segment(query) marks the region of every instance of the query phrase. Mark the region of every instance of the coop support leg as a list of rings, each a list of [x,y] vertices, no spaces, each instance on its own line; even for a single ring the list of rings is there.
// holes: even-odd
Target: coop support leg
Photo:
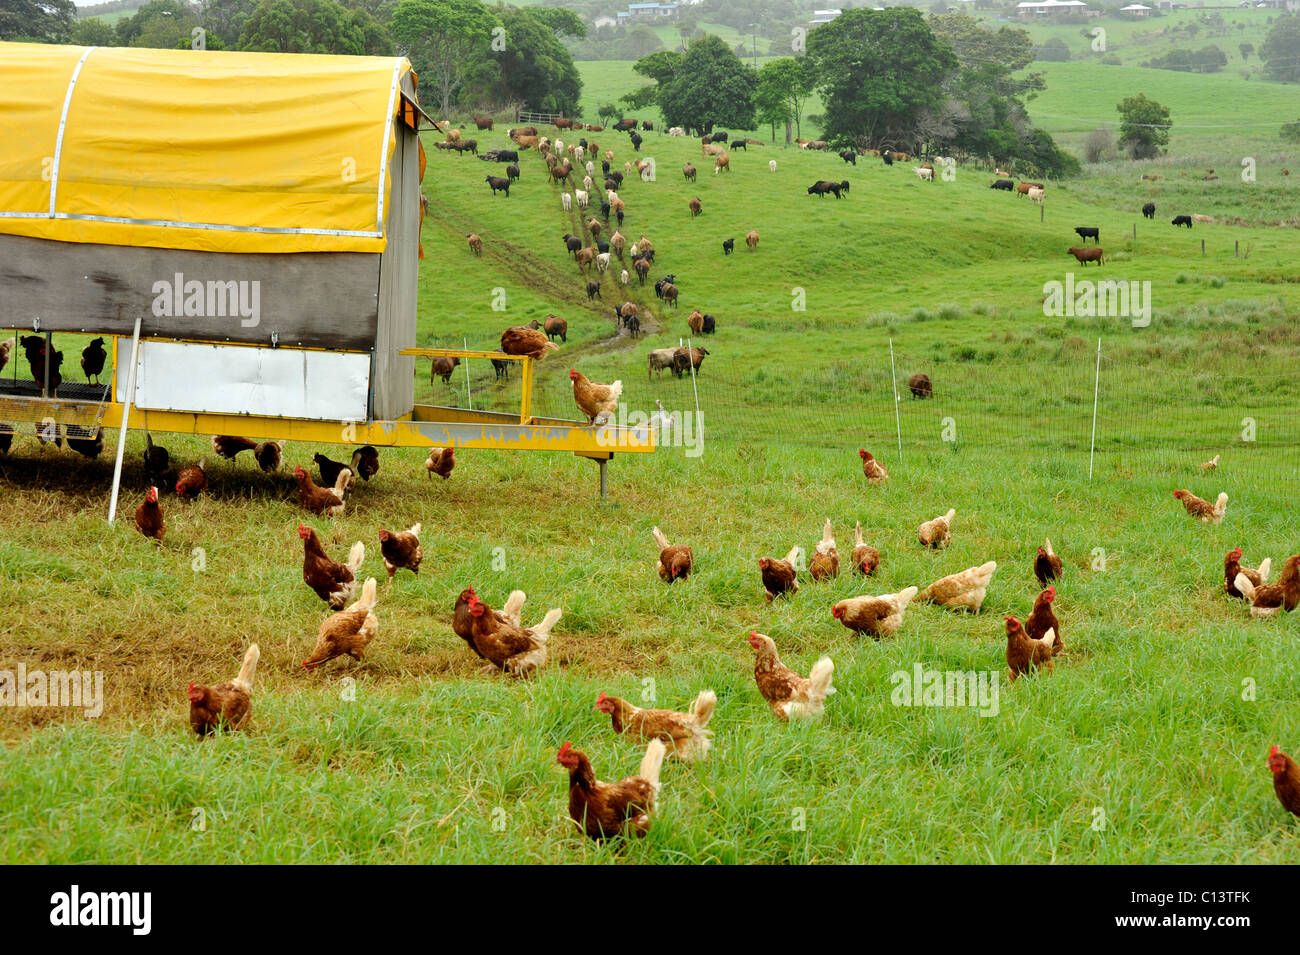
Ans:
[[[114,522],[118,503],[125,442],[129,423],[130,413],[135,391],[139,342],[142,316],[137,315],[134,326],[133,339],[130,366],[128,372],[127,386],[120,425],[116,458],[115,462],[108,518],[110,524]]]
[[[600,495],[602,500],[606,499],[607,495],[607,471],[608,459],[603,458],[598,460],[599,470]]]

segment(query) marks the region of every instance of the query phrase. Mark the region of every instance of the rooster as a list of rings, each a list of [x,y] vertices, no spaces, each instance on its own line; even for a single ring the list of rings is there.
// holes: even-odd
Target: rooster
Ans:
[[[377,449],[371,445],[366,445],[354,450],[351,460],[351,470],[367,482],[379,471],[379,458]]]
[[[248,647],[237,677],[229,682],[215,686],[201,686],[190,682],[187,693],[190,704],[190,724],[201,738],[221,728],[240,729],[246,724],[251,714],[253,681],[256,666],[260,657],[259,645],[255,643]]]
[[[643,710],[620,698],[600,693],[594,710],[610,715],[615,733],[635,736],[643,740],[661,739],[670,747],[669,752],[686,762],[707,756],[711,743],[707,727],[716,706],[716,693],[712,690],[703,690],[693,702],[687,713],[658,709]]]
[[[1225,513],[1228,497],[1227,493],[1220,493],[1216,501],[1213,505],[1185,490],[1180,489],[1173,492],[1173,496],[1181,501],[1188,514],[1205,523],[1219,524],[1222,520]]]
[[[1031,640],[1039,640],[1050,631],[1054,634],[1052,648],[1053,656],[1063,651],[1063,644],[1059,622],[1054,614],[1052,605],[1056,597],[1056,588],[1050,585],[1040,593],[1036,599],[1031,613],[1024,625],[1027,634]]]
[[[621,380],[608,385],[592,381],[575,369],[571,369],[569,375],[572,382],[574,399],[578,407],[587,417],[589,425],[606,424],[617,411],[618,402],[622,392],[622,384]]]
[[[545,358],[549,350],[555,350],[559,347],[551,342],[542,331],[520,326],[515,326],[507,329],[502,333],[500,341],[501,351],[508,355],[527,356],[539,361]]]
[[[315,646],[311,654],[302,664],[305,669],[312,670],[337,657],[347,654],[359,663],[364,658],[367,647],[377,634],[378,621],[374,612],[377,590],[376,578],[370,577],[364,583],[360,598],[345,610],[332,614],[320,626]]]
[[[1217,453],[1213,458],[1199,465],[1199,470],[1203,472],[1214,471],[1217,467],[1221,456]]]
[[[780,595],[797,593],[799,589],[796,577],[795,562],[801,549],[796,544],[783,561],[765,557],[759,560],[760,572],[767,600],[770,601]]]
[[[474,642],[472,630],[474,618],[469,609],[470,598],[478,599],[473,587],[464,589],[459,595],[453,611],[453,631],[466,642],[470,649],[482,659],[483,655],[478,649]],[[521,626],[521,611],[527,595],[519,589],[511,592],[504,607],[499,613],[494,612],[498,619],[517,627]]]
[[[907,607],[917,594],[919,588],[911,586],[897,593],[878,596],[868,595],[842,600],[832,606],[830,614],[847,628],[857,633],[866,633],[877,638],[891,635],[899,629]]]
[[[654,800],[660,789],[660,773],[666,750],[663,740],[653,739],[648,745],[637,774],[612,784],[602,782],[596,778],[588,757],[581,751],[573,750],[569,742],[565,741],[555,760],[567,769],[570,775],[569,815],[594,840],[630,834],[640,839],[647,833],[654,811]]]
[[[1007,640],[1006,656],[1009,678],[1013,683],[1019,675],[1029,673],[1035,666],[1041,666],[1049,671],[1053,670],[1052,650],[1055,640],[1055,632],[1049,629],[1039,640],[1031,640],[1017,618],[1009,616],[1005,618]]]
[[[1063,569],[1061,559],[1054,554],[1050,539],[1045,539],[1045,545],[1038,548],[1034,565],[1034,572],[1041,586],[1046,587],[1049,580],[1061,579]]]
[[[158,501],[158,490],[156,486],[151,486],[147,491],[145,500],[139,505],[135,513],[135,525],[144,536],[153,540],[156,546],[161,544],[165,531],[165,524],[161,507]]]
[[[418,522],[406,531],[400,532],[391,532],[385,529],[379,531],[381,553],[391,584],[398,569],[408,569],[418,576],[422,556],[422,548],[419,542],[421,526]]]
[[[885,468],[871,453],[864,449],[860,449],[858,453],[862,461],[862,469],[870,484],[877,484],[882,483],[888,479],[888,474]]]
[[[784,665],[778,656],[775,644],[769,637],[752,630],[748,641],[756,653],[754,674],[760,692],[775,715],[784,722],[792,718],[812,718],[824,712],[826,698],[835,691],[832,682],[834,665],[829,657],[823,656],[814,664],[808,678],[802,677]]]
[[[165,475],[169,466],[169,454],[167,449],[154,443],[150,433],[146,432],[146,445],[144,453],[144,467],[146,478],[150,483],[165,483],[160,481]]]
[[[355,594],[357,583],[355,576],[364,561],[365,547],[363,542],[358,541],[352,546],[346,565],[329,559],[315,530],[300,522],[298,533],[304,544],[303,575],[304,583],[334,610],[341,610]]]
[[[918,595],[917,600],[938,604],[951,609],[966,609],[974,613],[978,613],[986,596],[988,586],[997,567],[995,560],[940,579],[929,586]]]
[[[197,465],[189,465],[181,469],[177,475],[176,492],[179,497],[185,500],[194,499],[206,489],[208,485],[206,475],[206,458],[202,458]]]
[[[855,570],[866,576],[871,576],[880,564],[880,554],[879,550],[864,543],[860,522],[855,525],[855,544],[851,554],[851,561]]]
[[[450,447],[442,448],[432,447],[429,451],[428,457],[424,464],[430,481],[435,474],[445,479],[449,478],[455,466],[454,448]]]
[[[346,469],[340,473],[333,488],[322,488],[316,485],[302,466],[297,466],[293,472],[298,484],[300,500],[304,508],[313,513],[334,516],[341,515],[345,507],[346,488],[351,478],[351,469]]]
[[[468,609],[473,618],[472,633],[475,646],[481,656],[494,667],[514,676],[529,676],[546,663],[548,654],[547,644],[551,631],[562,615],[560,607],[549,610],[542,623],[533,628],[526,629],[489,613],[487,607],[473,595],[469,600]]]
[[[809,563],[809,572],[815,582],[838,576],[839,559],[833,535],[831,522],[827,518],[824,524],[822,540],[816,545],[814,553]]]
[[[1245,598],[1252,602],[1251,611],[1252,616],[1262,618],[1276,615],[1283,609],[1288,613],[1294,610],[1300,602],[1300,554],[1288,557],[1278,582],[1274,584],[1262,584],[1256,587],[1244,572],[1237,575],[1235,585]]]
[[[937,548],[947,547],[951,543],[950,525],[955,516],[955,509],[949,509],[945,515],[923,523],[918,528],[918,536],[920,543],[928,547]]]
[[[693,553],[690,547],[682,545],[672,546],[659,528],[655,525],[652,529],[652,534],[660,550],[658,568],[658,573],[662,580],[670,584],[679,579],[688,579],[693,566]]]
[[[1281,804],[1288,812],[1300,817],[1300,766],[1288,755],[1281,751],[1275,744],[1269,751],[1268,765],[1272,773],[1275,792]]]
[[[1225,578],[1225,589],[1229,596],[1236,598],[1242,598],[1244,594],[1234,585],[1238,574],[1244,574],[1253,586],[1257,588],[1266,583],[1271,570],[1271,558],[1265,558],[1257,570],[1243,567],[1239,563],[1243,554],[1242,549],[1238,546],[1228,553],[1225,558],[1224,568]]]

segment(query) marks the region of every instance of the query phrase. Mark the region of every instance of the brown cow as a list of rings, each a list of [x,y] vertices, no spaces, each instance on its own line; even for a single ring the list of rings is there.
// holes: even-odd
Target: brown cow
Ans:
[[[600,222],[597,218],[593,217],[588,221],[587,225],[593,239],[598,239],[602,230],[602,226]]]
[[[443,382],[448,384],[451,376],[460,361],[459,357],[439,356],[432,359],[430,385],[438,377],[442,378]]]
[[[1073,255],[1081,265],[1094,261],[1098,263],[1099,267],[1104,263],[1104,251],[1097,246],[1084,248],[1071,248],[1067,251]]]
[[[730,171],[729,162],[729,154],[723,153],[716,157],[715,162],[715,174],[716,174],[725,168],[728,172]]]
[[[478,130],[493,130],[494,122],[491,117],[475,115],[473,119]]]
[[[477,255],[481,255],[482,249],[482,238],[476,234],[470,233],[472,234],[467,234],[467,239],[470,249]]]
[[[918,373],[911,376],[908,382],[909,389],[914,398],[918,398],[923,399],[932,397],[932,385],[930,380],[927,375]]]
[[[690,214],[692,218],[696,217],[702,213],[702,205],[699,198],[695,197],[690,200],[689,203]]]
[[[567,320],[548,313],[545,321],[544,330],[549,340],[557,336],[560,337],[561,341],[567,343]]]
[[[649,262],[644,258],[638,258],[634,260],[634,268],[637,274],[640,285],[644,285],[649,272]]]
[[[688,326],[693,333],[697,335],[702,334],[703,324],[703,314],[697,309],[692,312],[688,319]]]
[[[580,267],[585,272],[587,268],[594,260],[597,253],[595,249],[590,247],[586,247],[578,250],[575,254],[575,259]]]
[[[756,250],[756,248],[759,242],[759,235],[757,230],[750,230],[746,237],[746,242],[751,252]]]
[[[574,124],[572,118],[556,117],[553,122],[558,129],[572,129]]]
[[[539,139],[536,135],[520,135],[513,140],[520,149],[537,148]]]
[[[509,130],[509,136],[513,139],[519,136],[538,136],[538,131],[536,127],[531,125],[524,127]]]

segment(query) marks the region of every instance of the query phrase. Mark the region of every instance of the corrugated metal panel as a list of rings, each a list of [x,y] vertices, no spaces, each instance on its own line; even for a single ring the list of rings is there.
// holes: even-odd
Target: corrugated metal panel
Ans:
[[[356,354],[147,341],[140,344],[135,403],[140,409],[249,415],[329,421],[365,420],[369,387],[370,356]],[[130,362],[131,339],[118,339],[118,353],[124,365]],[[117,376],[117,401],[124,402],[127,375],[124,368]]]

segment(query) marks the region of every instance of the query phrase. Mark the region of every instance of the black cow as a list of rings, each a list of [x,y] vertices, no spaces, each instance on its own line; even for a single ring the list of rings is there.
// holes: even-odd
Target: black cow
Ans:
[[[663,278],[655,282],[655,292],[657,297],[661,299],[664,297],[664,288],[675,283],[677,277],[673,274],[668,274]]]
[[[593,281],[587,281],[586,290],[588,295],[589,301],[601,296],[601,286],[599,282]]]
[[[713,334],[715,331],[715,318],[710,314],[703,315],[702,332],[704,334]]]
[[[611,211],[611,204],[606,200],[602,200],[600,206],[601,211],[604,221],[608,223]]]
[[[807,189],[807,194],[816,195],[823,197],[827,194],[833,193],[837,199],[840,198],[841,188],[839,183],[827,181],[819,181]]]
[[[598,253],[608,253],[610,250],[610,245],[608,241],[602,240],[597,240],[597,247]]]
[[[881,152],[882,159],[885,165],[892,166],[894,161],[890,153],[886,150]]]
[[[506,169],[508,179],[512,181],[517,180],[520,176],[520,171],[517,163],[509,164]]]
[[[729,138],[729,133],[725,131],[716,131],[712,134],[711,139],[712,143],[726,143]]]
[[[1176,227],[1182,225],[1186,225],[1189,229],[1192,228],[1192,220],[1190,215],[1178,215],[1171,220],[1171,224]]]
[[[602,160],[602,171],[605,176],[609,176],[611,168],[610,162],[606,160]]]
[[[624,176],[623,172],[613,171],[608,174],[608,178],[612,180],[616,183],[616,189],[621,186]]]
[[[1015,181],[1008,179],[999,179],[990,184],[990,188],[992,189],[1008,191],[1013,191],[1015,187]]]
[[[855,151],[851,149],[846,149],[839,152],[840,158],[846,162],[856,166],[856,161],[857,155]]]
[[[621,227],[624,221],[624,208],[619,208],[615,213],[618,225]]]
[[[516,150],[503,149],[496,151],[496,162],[508,162],[517,163],[519,160],[519,156]]]
[[[638,122],[634,119],[622,119],[612,127],[614,130],[622,132],[633,130]]]
[[[490,185],[493,195],[498,191],[503,191],[508,198],[511,179],[490,176],[486,176],[485,181]]]
[[[722,246],[725,255],[730,255],[734,250],[735,237],[723,241]]]
[[[565,242],[567,250],[576,257],[576,252],[583,247],[583,243],[581,237],[570,234],[565,234],[563,238]]]
[[[512,362],[502,359],[490,359],[495,370],[497,380],[504,377],[507,381],[509,378],[509,367]]]
[[[642,121],[642,131],[650,131],[654,129],[653,121]]]
[[[640,331],[640,324],[639,317],[635,315],[629,315],[624,322],[625,325],[629,331],[630,335],[634,338],[638,336]]]
[[[1086,242],[1087,238],[1092,238],[1095,242],[1099,242],[1099,229],[1095,227],[1076,227],[1074,230],[1079,237]]]
[[[1142,213],[1146,219],[1154,219],[1156,207],[1154,202],[1147,202],[1142,208]]]
[[[631,143],[635,151],[639,152],[639,148],[643,141],[643,138],[638,133],[632,132],[630,139]]]
[[[842,193],[846,195],[850,192],[850,184],[848,180],[844,180],[839,184]]]
[[[730,142],[729,146],[732,150],[741,149],[747,150],[747,141],[744,139],[735,139]]]

